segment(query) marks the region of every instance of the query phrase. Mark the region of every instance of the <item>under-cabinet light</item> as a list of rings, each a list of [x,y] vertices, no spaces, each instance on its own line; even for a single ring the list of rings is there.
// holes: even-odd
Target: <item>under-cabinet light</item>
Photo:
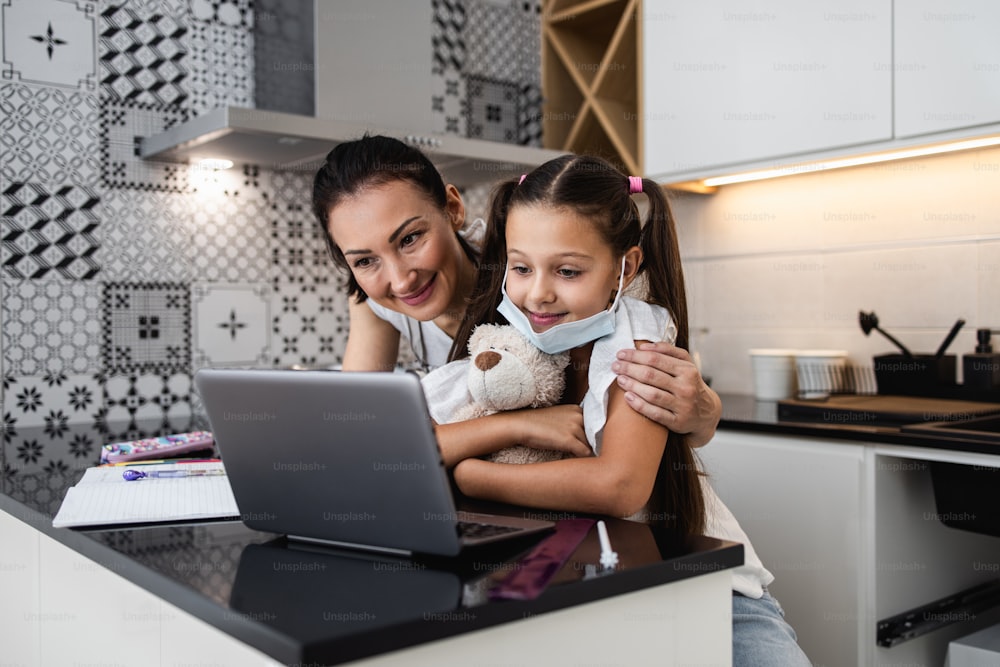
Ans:
[[[951,142],[933,145],[846,158],[841,158],[793,165],[704,179],[701,183],[707,187],[711,187],[799,174],[811,173],[833,169],[863,165],[924,156],[942,153],[1000,145],[1000,135],[976,139]]]
[[[216,171],[228,169],[234,166],[233,161],[226,159],[206,158],[199,160],[196,164],[196,166],[202,169]]]

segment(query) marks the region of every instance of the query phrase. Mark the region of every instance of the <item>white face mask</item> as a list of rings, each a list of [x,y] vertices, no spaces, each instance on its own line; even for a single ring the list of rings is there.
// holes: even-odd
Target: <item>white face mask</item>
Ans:
[[[625,259],[623,256],[618,288],[612,304],[609,308],[583,319],[555,325],[540,334],[533,330],[527,316],[510,299],[506,290],[506,284],[509,267],[505,267],[505,272],[501,290],[502,298],[497,310],[516,329],[541,351],[550,354],[556,354],[582,345],[612,333],[615,328],[615,315],[623,289]]]

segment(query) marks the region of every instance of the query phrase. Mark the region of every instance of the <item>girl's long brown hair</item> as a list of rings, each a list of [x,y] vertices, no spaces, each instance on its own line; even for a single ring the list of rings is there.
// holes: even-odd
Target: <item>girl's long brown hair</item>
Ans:
[[[501,286],[506,265],[506,225],[508,211],[517,206],[542,205],[549,207],[571,209],[592,222],[618,258],[629,248],[638,245],[644,254],[638,273],[644,275],[648,286],[646,301],[667,308],[677,327],[676,346],[687,349],[689,340],[687,309],[683,273],[674,221],[666,198],[659,186],[649,179],[642,179],[642,189],[648,200],[648,213],[644,223],[640,222],[638,207],[630,195],[628,178],[605,160],[594,156],[565,155],[543,164],[524,178],[502,182],[493,190],[487,228],[474,291],[450,353],[450,359],[464,358],[471,331],[481,323],[507,323],[496,310],[501,298]],[[686,534],[702,534],[705,527],[705,507],[699,471],[692,451],[683,441],[683,436],[670,432],[659,466],[655,488],[661,490],[662,511],[654,512],[653,518]]]

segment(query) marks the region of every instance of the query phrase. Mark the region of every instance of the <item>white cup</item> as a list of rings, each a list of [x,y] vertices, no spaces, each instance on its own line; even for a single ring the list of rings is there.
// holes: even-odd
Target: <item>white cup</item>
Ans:
[[[796,351],[791,349],[749,349],[753,374],[754,395],[759,400],[774,401],[793,397],[796,393],[796,372],[795,357]]]

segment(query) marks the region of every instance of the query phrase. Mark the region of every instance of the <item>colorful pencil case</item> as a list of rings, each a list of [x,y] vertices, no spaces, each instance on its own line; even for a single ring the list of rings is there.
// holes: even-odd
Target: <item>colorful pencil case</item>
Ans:
[[[212,449],[214,445],[214,440],[211,432],[204,431],[193,432],[108,444],[103,447],[101,453],[101,463],[114,463],[155,459],[170,458],[196,451]]]

